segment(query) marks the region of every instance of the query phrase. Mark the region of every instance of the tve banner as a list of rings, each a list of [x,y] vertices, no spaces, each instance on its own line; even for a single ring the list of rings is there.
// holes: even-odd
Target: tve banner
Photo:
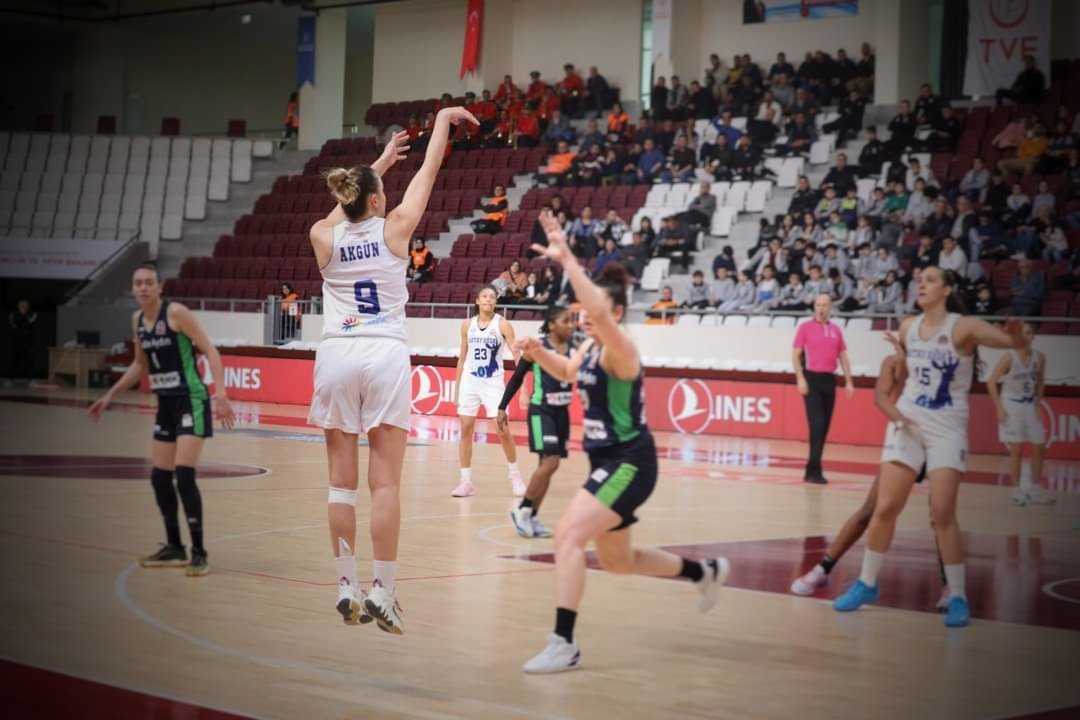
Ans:
[[[968,48],[963,89],[964,95],[993,96],[998,89],[1011,87],[1017,75],[1023,68],[1023,57],[1031,54],[1035,59],[1037,68],[1048,76],[1050,63],[1050,40],[1051,0],[969,0]]]
[[[124,245],[124,240],[60,239],[33,238],[2,238],[0,242],[0,278],[24,278],[82,280]]]

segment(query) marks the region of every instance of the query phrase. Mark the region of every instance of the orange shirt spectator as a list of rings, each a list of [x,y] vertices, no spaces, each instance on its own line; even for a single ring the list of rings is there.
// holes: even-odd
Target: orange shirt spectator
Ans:
[[[571,166],[577,155],[568,149],[568,144],[564,141],[558,142],[558,151],[549,158],[548,165],[544,168],[543,172],[550,175],[556,175],[565,173]]]
[[[647,312],[646,324],[653,325],[657,325],[666,324],[670,325],[675,323],[676,317],[676,313],[664,313],[660,311],[676,309],[678,305],[671,296],[671,287],[664,288],[664,297],[654,303]]]
[[[615,103],[612,110],[607,117],[607,130],[608,134],[622,135],[626,133],[629,127],[631,121],[630,117],[622,108],[621,104]]]
[[[1036,158],[1041,156],[1045,153],[1048,146],[1048,138],[1044,135],[1038,135],[1025,138],[1020,144],[1017,150],[1017,157],[1025,159]]]

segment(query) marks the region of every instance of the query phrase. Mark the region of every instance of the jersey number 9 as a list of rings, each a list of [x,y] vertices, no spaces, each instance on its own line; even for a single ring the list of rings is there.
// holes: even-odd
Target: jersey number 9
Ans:
[[[357,303],[357,312],[361,314],[371,315],[375,315],[379,314],[381,309],[378,297],[376,282],[368,280],[361,280],[354,283],[354,296]]]

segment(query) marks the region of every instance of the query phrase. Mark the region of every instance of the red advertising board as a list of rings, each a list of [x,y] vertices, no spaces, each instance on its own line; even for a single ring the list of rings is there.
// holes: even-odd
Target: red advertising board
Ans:
[[[797,440],[807,440],[808,432],[803,400],[793,383],[646,377],[646,416],[654,430],[686,433]],[[307,405],[311,397],[314,360],[225,354],[223,358],[229,395],[235,400]],[[849,400],[838,387],[836,406],[829,436],[830,441],[846,444],[877,446],[883,441],[886,420],[874,405],[872,388],[858,388]],[[1062,459],[1080,459],[1080,398],[1050,397],[1042,403],[1042,412],[1048,431],[1047,457]],[[418,415],[454,415],[455,368],[417,364],[412,367],[412,411]],[[988,395],[973,395],[969,430],[971,452],[999,454],[1005,450],[998,440],[996,416]],[[525,419],[517,397],[510,407],[511,419]],[[580,424],[582,413],[577,397],[571,407],[572,422]],[[205,379],[210,376],[204,359],[199,360]],[[528,393],[528,379],[521,393]]]

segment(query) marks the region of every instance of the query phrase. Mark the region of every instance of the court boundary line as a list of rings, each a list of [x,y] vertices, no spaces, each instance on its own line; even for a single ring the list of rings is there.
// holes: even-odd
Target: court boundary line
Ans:
[[[37,670],[56,674],[141,695],[183,704],[202,709],[225,713],[254,720],[270,720],[269,716],[259,715],[249,711],[241,711],[217,705],[181,698],[170,693],[146,691],[124,684],[112,681],[106,681],[91,677],[81,672],[76,672],[49,667],[43,663],[13,658],[7,655],[0,655],[0,660],[14,664],[32,668]]]

